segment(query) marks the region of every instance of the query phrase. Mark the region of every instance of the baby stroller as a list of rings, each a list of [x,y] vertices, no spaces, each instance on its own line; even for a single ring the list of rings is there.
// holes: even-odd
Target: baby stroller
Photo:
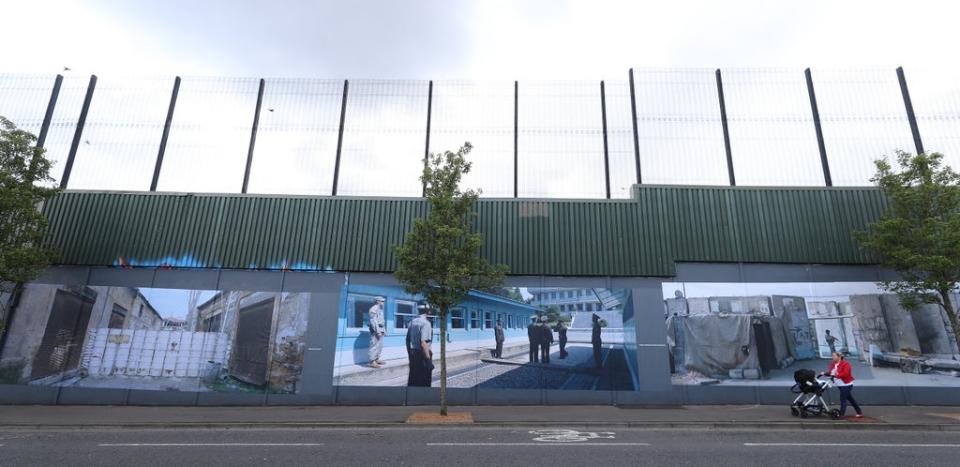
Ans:
[[[791,405],[791,415],[805,418],[811,415],[818,416],[826,414],[835,420],[840,418],[840,410],[832,409],[823,398],[824,391],[833,386],[832,381],[833,377],[826,377],[818,378],[815,372],[809,369],[800,369],[795,372],[794,376],[796,384],[791,388],[792,392],[798,395]]]

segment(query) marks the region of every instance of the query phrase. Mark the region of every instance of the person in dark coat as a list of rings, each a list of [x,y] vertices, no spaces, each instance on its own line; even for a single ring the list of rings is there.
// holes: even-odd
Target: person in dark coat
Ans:
[[[494,358],[502,358],[503,343],[505,339],[503,325],[502,320],[498,319],[496,324],[495,331],[495,335],[496,347],[494,353]]]
[[[531,323],[527,326],[529,345],[529,362],[539,362],[539,356],[540,334],[539,327],[537,323],[537,316],[531,316]]]
[[[406,345],[409,361],[407,386],[431,387],[433,366],[431,345],[433,332],[432,326],[428,318],[429,306],[421,305],[418,309],[418,316],[410,322],[407,330]]]
[[[558,334],[559,350],[560,354],[559,358],[565,359],[568,354],[565,349],[567,341],[567,326],[561,318],[556,327],[556,330]]]
[[[602,367],[602,359],[601,346],[602,348],[600,317],[594,313],[592,316],[592,322],[593,322],[591,343],[592,343],[595,366],[598,369]]]
[[[550,362],[550,348],[554,339],[552,331],[547,322],[548,317],[544,316],[541,319],[540,327],[541,337],[540,342],[541,358],[541,362],[546,364]]]

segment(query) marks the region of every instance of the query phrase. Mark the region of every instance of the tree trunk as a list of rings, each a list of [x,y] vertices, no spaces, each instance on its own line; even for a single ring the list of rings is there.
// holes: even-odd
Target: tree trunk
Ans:
[[[447,308],[441,308],[440,311],[440,415],[447,416]]]
[[[440,360],[440,406],[441,404],[440,414],[445,417],[448,414],[447,405],[447,381],[446,358],[446,322],[447,310],[443,307],[440,311]]]
[[[943,303],[942,304],[951,325],[953,329],[957,351],[960,352],[960,325],[958,325],[957,311],[953,307],[950,297],[950,290],[940,292]]]

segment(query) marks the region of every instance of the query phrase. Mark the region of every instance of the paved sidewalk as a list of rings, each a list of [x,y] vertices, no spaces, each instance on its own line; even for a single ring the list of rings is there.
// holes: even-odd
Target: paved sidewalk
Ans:
[[[873,406],[865,408],[866,418],[834,421],[824,417],[803,419],[791,416],[787,406],[741,405],[736,406],[628,407],[604,406],[477,406],[451,407],[451,411],[471,412],[477,426],[532,426],[672,428],[757,428],[882,429],[960,431],[960,407],[902,406]],[[0,428],[66,428],[133,427],[171,428],[184,427],[238,428],[249,427],[276,427],[280,428],[315,427],[401,426],[413,412],[437,411],[435,407],[382,407],[350,406],[270,407],[152,407],[130,406],[0,406]]]

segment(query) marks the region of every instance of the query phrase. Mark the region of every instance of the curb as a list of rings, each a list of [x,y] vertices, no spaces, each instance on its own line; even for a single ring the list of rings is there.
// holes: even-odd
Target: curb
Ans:
[[[960,432],[960,424],[850,423],[744,422],[584,422],[580,421],[560,422],[491,422],[478,421],[468,424],[457,424],[456,427],[501,428],[531,428],[556,427],[594,429],[605,428],[723,430],[762,429],[787,430],[845,430],[878,431],[923,431]],[[48,424],[12,423],[0,424],[0,430],[10,429],[60,430],[71,429],[84,430],[133,428],[138,429],[176,429],[180,428],[195,429],[301,429],[346,428],[422,429],[427,428],[451,427],[451,424],[410,424],[403,422],[134,422],[135,423],[71,424]]]

